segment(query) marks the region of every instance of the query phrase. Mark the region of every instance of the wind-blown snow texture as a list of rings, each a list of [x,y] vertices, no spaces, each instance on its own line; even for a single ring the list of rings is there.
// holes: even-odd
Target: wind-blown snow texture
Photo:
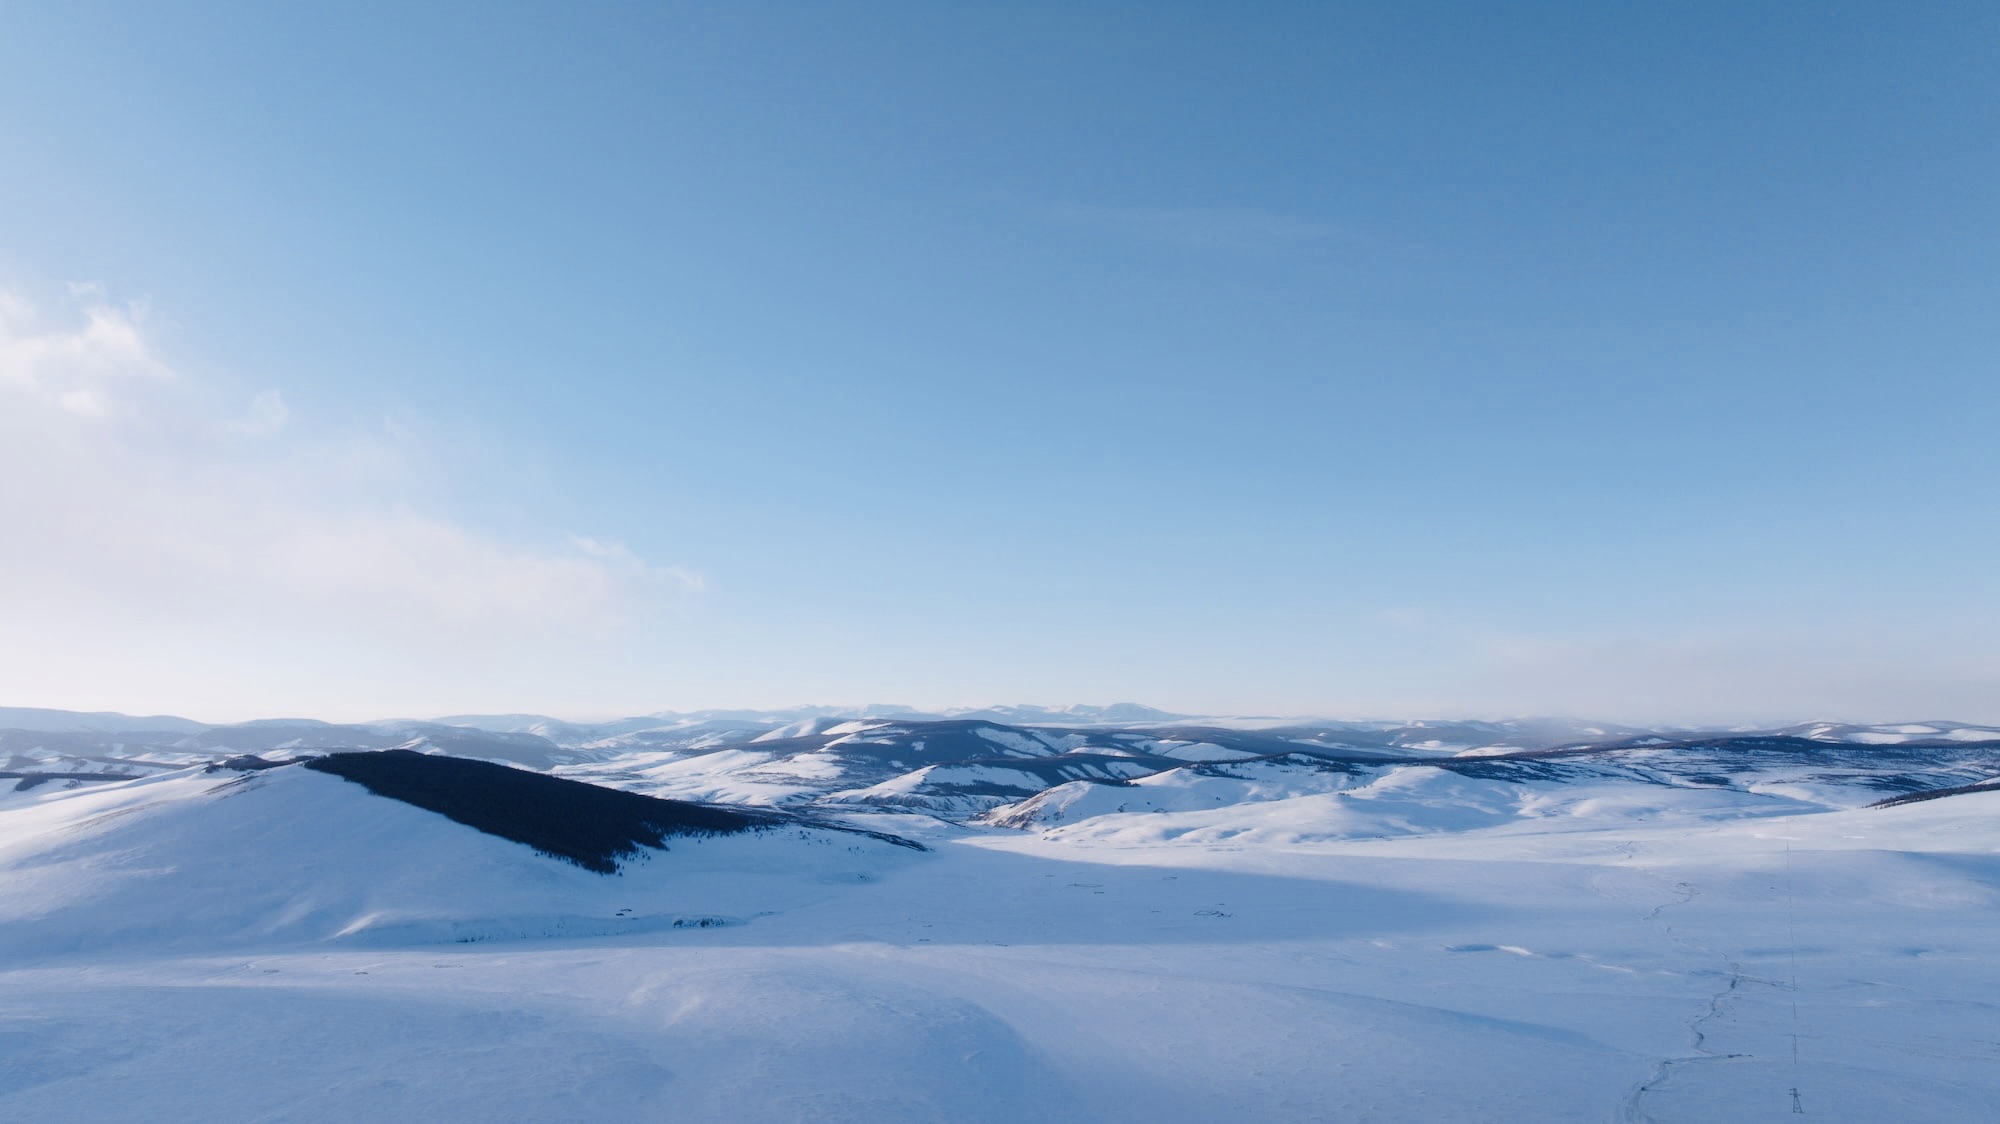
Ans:
[[[1562,722],[1351,724],[1071,713],[1070,723],[992,715],[707,714],[578,726],[534,718],[340,727],[301,722],[142,730],[102,715],[1,732],[0,971],[0,1119],[569,1120],[628,1116],[712,1120],[1761,1120],[1804,1116],[1853,1121],[1986,1119],[2000,1092],[2000,731],[1948,722],[1749,731],[1648,731]],[[612,842],[598,871],[547,855]],[[734,804],[694,810],[631,795]]]

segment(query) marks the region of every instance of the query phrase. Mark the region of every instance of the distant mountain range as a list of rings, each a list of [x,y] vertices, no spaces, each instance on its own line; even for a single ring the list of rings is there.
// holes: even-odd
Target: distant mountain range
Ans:
[[[1981,784],[2000,777],[2000,728],[1945,721],[1876,725],[1809,723],[1762,730],[1645,729],[1568,719],[1378,722],[1185,717],[1131,704],[1101,707],[1001,707],[937,714],[887,707],[669,713],[579,724],[538,715],[476,715],[350,724],[291,718],[208,726],[179,718],[0,709],[0,773],[16,791],[159,774],[241,757],[275,762],[338,752],[402,750],[497,762],[653,796],[711,803],[781,807],[834,815],[890,811],[1017,826],[1066,824],[1091,815],[1271,800],[1364,787],[1390,777],[1492,783],[1499,798],[1517,798],[1526,784],[1639,784],[1733,791],[1756,800],[1804,800],[1828,806],[1858,806],[1889,796]]]
[[[44,708],[0,707],[0,729],[73,733],[160,732],[164,731],[193,732],[208,728],[207,724],[172,716],[135,717],[113,712],[78,712]]]

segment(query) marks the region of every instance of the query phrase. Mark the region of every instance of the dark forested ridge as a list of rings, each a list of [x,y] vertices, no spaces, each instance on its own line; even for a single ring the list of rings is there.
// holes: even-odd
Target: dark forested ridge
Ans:
[[[724,835],[774,828],[788,821],[779,814],[750,809],[726,808],[647,796],[481,761],[399,750],[336,753],[304,761],[305,767],[358,783],[377,794],[410,803],[487,833],[506,838],[600,873],[615,873],[619,859],[636,854],[641,847],[664,848],[671,837]]]

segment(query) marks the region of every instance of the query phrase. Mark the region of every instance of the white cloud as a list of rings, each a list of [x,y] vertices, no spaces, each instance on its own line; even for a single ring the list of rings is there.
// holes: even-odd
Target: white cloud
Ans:
[[[94,298],[81,309],[82,323],[68,328],[46,325],[37,306],[18,294],[0,291],[0,390],[12,391],[76,414],[97,417],[109,413],[124,384],[170,377],[170,371],[149,352],[141,334],[147,310],[139,303],[120,308]]]
[[[0,616],[0,682],[11,699],[57,705],[225,707],[245,713],[339,693],[364,674],[381,701],[355,700],[357,706],[423,705],[414,684],[429,674],[444,688],[501,676],[523,678],[618,640],[702,586],[698,575],[648,563],[619,545],[558,534],[542,545],[512,542],[469,525],[415,498],[436,491],[417,439],[388,426],[373,432],[326,433],[301,424],[275,389],[218,409],[224,390],[181,375],[158,351],[143,305],[114,305],[96,287],[72,284],[70,302],[39,306],[18,292],[0,291]],[[233,704],[202,684],[222,679],[246,696]],[[384,676],[410,687],[405,696],[380,694]]]

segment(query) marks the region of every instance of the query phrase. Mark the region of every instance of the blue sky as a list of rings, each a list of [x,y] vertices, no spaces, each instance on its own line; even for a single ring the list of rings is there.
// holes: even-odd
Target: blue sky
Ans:
[[[2000,718],[1995,316],[2000,283],[2000,16],[1988,5],[934,5],[77,5],[15,6],[0,21],[0,424],[9,546],[0,547],[0,675],[14,704],[358,718],[498,708],[587,715],[718,705],[1135,701],[1200,712],[1374,715],[1572,713],[1639,720]]]

